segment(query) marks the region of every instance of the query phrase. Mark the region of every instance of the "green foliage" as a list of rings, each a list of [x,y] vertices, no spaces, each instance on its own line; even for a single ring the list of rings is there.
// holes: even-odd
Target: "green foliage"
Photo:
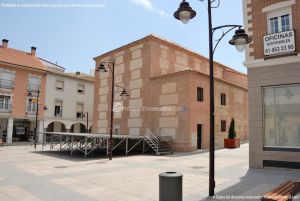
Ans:
[[[228,134],[228,138],[231,139],[235,139],[236,135],[235,126],[235,122],[233,117],[230,124],[230,126]]]

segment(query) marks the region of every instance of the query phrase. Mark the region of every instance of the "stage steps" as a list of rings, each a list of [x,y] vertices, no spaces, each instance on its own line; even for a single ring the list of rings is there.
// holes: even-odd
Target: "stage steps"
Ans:
[[[172,141],[172,137],[170,137],[158,136],[154,134],[148,129],[145,130],[144,138],[146,143],[155,151],[156,155],[168,155],[173,154],[173,152],[171,148],[170,144]]]

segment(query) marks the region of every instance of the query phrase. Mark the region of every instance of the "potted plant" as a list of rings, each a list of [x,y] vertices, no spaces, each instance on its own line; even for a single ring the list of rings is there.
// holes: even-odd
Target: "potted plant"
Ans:
[[[236,148],[240,147],[240,139],[238,138],[236,138],[235,123],[234,118],[232,118],[230,125],[230,127],[228,133],[228,138],[226,139],[224,139],[224,147],[227,148]]]

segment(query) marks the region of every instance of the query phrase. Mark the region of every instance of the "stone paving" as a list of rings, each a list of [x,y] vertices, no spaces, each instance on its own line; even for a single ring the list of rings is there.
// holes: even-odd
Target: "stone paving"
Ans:
[[[194,201],[207,200],[208,190],[208,153],[201,151],[189,153],[176,153],[170,156],[137,155],[124,157],[114,157],[111,162],[105,157],[97,157],[87,158],[54,152],[41,152],[39,145],[36,153],[32,146],[26,146],[8,146],[0,147],[0,201],[105,201],[158,201],[158,177],[159,173],[167,171],[176,171],[183,174],[183,187],[184,201]],[[240,149],[233,150],[223,149],[216,151],[216,195],[215,200],[243,200],[248,196],[258,196],[271,189],[287,179],[300,179],[300,171],[267,169],[263,170],[248,170],[248,144],[243,144]],[[259,200],[258,197],[250,197],[254,200]]]

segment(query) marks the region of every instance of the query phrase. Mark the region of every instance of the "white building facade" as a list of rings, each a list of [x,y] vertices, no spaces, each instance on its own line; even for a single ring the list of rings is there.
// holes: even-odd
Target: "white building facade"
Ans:
[[[94,78],[90,76],[78,72],[74,74],[62,72],[64,71],[64,69],[58,70],[60,68],[54,69],[55,65],[49,63],[45,63],[49,70],[51,70],[47,73],[46,80],[46,88],[45,101],[44,118],[43,125],[44,131],[51,132],[68,132],[81,133],[90,132],[92,124],[93,118],[94,83]]]

